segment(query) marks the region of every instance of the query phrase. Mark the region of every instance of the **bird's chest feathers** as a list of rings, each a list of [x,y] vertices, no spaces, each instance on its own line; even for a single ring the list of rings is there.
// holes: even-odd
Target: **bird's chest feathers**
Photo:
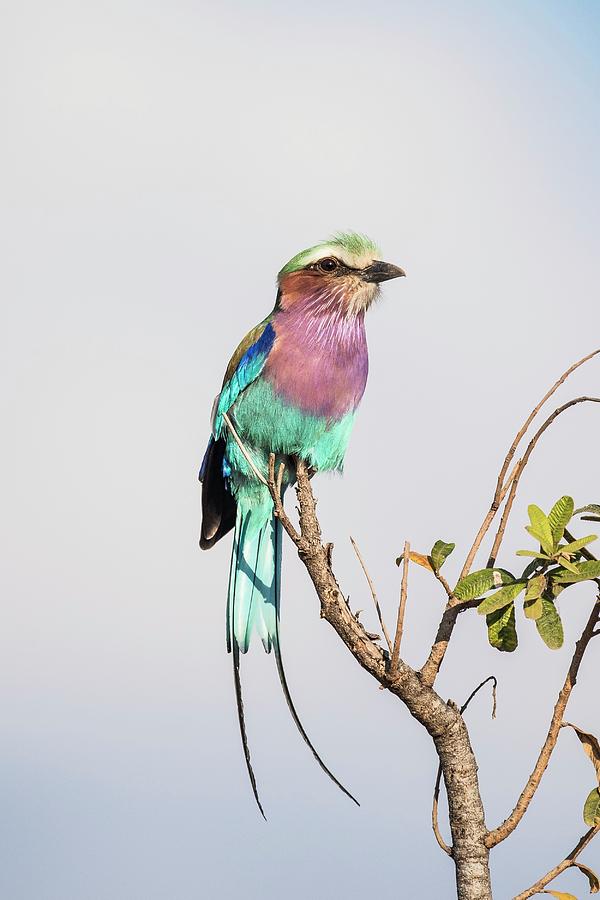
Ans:
[[[273,322],[276,338],[262,375],[271,385],[278,396],[309,414],[338,419],[356,408],[364,392],[368,373],[368,355],[363,315],[347,318],[336,311],[330,314],[312,315],[285,311],[276,315]]]

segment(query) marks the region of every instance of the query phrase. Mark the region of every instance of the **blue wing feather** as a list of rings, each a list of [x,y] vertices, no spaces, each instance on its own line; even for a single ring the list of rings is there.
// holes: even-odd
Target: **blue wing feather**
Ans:
[[[223,425],[222,415],[229,410],[246,387],[260,375],[275,340],[275,330],[269,321],[258,339],[246,350],[232,376],[223,386],[218,402],[214,426],[215,437],[220,437]]]

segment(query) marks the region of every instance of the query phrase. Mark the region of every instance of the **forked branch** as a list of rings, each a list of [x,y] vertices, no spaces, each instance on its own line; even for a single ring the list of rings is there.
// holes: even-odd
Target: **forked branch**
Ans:
[[[572,373],[589,360],[600,354],[599,348],[579,360],[569,367],[550,388],[530,413],[516,435],[507,453],[500,470],[490,508],[484,519],[465,561],[460,577],[464,577],[469,572],[477,553],[506,494],[512,480],[516,474],[519,463],[515,466],[507,479],[506,476],[519,444],[540,410]]]
[[[563,872],[572,867],[578,867],[576,860],[579,855],[600,831],[600,824],[589,829],[563,861],[549,871],[533,885],[515,897],[514,900],[525,900],[543,891],[546,886],[559,875]]]
[[[519,464],[511,485],[498,529],[493,544],[489,559],[487,564],[488,568],[494,566],[501,545],[512,508],[520,479],[535,447],[541,437],[559,415],[574,406],[585,402],[600,403],[600,398],[583,396],[572,399],[556,409],[544,422],[530,441],[523,457]]]
[[[521,476],[540,438],[555,420],[560,415],[568,409],[583,402],[600,403],[600,398],[583,396],[571,400],[554,410],[537,431],[529,443],[522,459],[517,463],[506,482],[499,490],[497,504],[495,499],[489,512],[480,530],[461,573],[462,578],[470,566],[469,559],[473,559],[504,497],[508,495],[487,565],[488,569],[493,567],[502,541],[513,505]],[[437,632],[435,640],[427,660],[421,670],[421,675],[427,684],[433,685],[442,663],[456,622],[457,616],[455,608],[459,602],[455,597],[450,596]],[[595,351],[594,355],[600,351]]]
[[[489,832],[486,841],[487,847],[492,848],[502,841],[512,833],[523,817],[542,779],[557,741],[566,708],[576,681],[584,654],[594,634],[595,625],[600,621],[600,598],[594,604],[584,630],[576,645],[566,678],[556,701],[547,735],[533,770],[515,805],[514,809],[501,825]]]

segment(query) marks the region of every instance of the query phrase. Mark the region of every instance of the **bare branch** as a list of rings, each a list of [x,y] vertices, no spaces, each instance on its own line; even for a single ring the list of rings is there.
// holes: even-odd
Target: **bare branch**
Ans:
[[[356,555],[366,578],[371,594],[382,630],[391,656],[393,649],[390,637],[384,622],[374,585],[365,564],[355,540],[350,535],[350,540]]]
[[[542,407],[575,370],[600,353],[600,349],[597,349],[579,360],[568,368],[553,385],[534,408],[518,432],[508,452],[499,474],[496,491],[496,495],[499,496],[502,489],[504,478],[516,451],[519,443]]]
[[[576,860],[578,856],[600,831],[600,824],[589,829],[563,861],[549,871],[533,885],[515,897],[514,900],[526,900],[536,894],[541,893],[548,884],[559,875],[570,867],[577,866]]]
[[[568,409],[578,404],[585,402],[600,403],[600,398],[583,396],[569,401],[556,409],[545,421],[532,438],[514,476],[502,515],[499,527],[494,540],[487,566],[492,568],[495,563],[514,501],[521,476],[538,441],[558,416]]]
[[[512,833],[523,817],[542,779],[557,741],[566,707],[576,682],[580,666],[586,649],[594,633],[594,629],[600,618],[600,601],[596,600],[581,636],[577,642],[565,681],[555,704],[548,733],[533,770],[511,813],[500,826],[489,832],[485,842],[489,848],[494,847]]]
[[[522,460],[518,460],[512,470],[509,476],[499,492],[494,495],[491,506],[482,523],[464,563],[459,578],[465,577],[469,572],[474,560],[485,537],[498,510],[518,472]]]
[[[505,477],[520,442],[531,424],[543,406],[558,389],[576,369],[600,353],[599,348],[575,363],[567,369],[547,392],[531,412],[517,433],[507,453],[499,473],[496,487],[490,508],[484,519],[465,561],[460,577],[464,577],[469,572],[480,546],[515,475],[518,470],[518,462],[505,482]]]
[[[492,689],[492,698],[493,702],[492,709],[492,719],[496,718],[497,702],[497,680],[495,676],[491,675],[484,680],[474,689],[460,709],[461,714],[463,714],[472,700],[481,689],[489,682],[493,682]]]
[[[404,545],[403,562],[403,570],[402,575],[400,600],[398,609],[397,622],[393,649],[390,666],[390,674],[393,676],[398,667],[400,647],[403,631],[405,610],[406,606],[408,578],[408,570],[410,559],[410,545],[407,540]]]
[[[453,595],[452,589],[449,584],[445,578],[441,573],[434,570],[434,574],[437,579],[442,585],[448,597],[449,601],[452,601],[450,605],[454,605],[459,602]]]
[[[420,671],[421,677],[425,685],[432,686],[441,666],[457,619],[460,613],[468,609],[476,608],[481,601],[481,598],[464,602],[458,600],[451,595],[439,624],[434,643],[430,651],[428,658]]]

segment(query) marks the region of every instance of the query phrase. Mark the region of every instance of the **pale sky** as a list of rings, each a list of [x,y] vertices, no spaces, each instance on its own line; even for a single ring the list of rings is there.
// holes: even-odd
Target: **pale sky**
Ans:
[[[224,618],[230,539],[207,554],[199,551],[199,465],[208,436],[210,407],[233,347],[272,308],[276,271],[296,252],[345,227],[367,232],[408,278],[385,286],[382,300],[369,315],[370,378],[342,476],[314,479],[325,537],[335,543],[335,572],[370,629],[377,623],[347,535],[353,534],[364,553],[390,624],[400,588],[395,560],[406,538],[423,553],[440,537],[458,543],[446,575],[455,577],[489,502],[501,460],[518,426],[549,385],[571,362],[600,345],[598,281],[600,185],[600,9],[595,2],[320,3],[60,2],[23,1],[0,10],[0,159],[2,439],[0,692],[2,788],[0,894],[11,900],[196,900],[200,898],[443,898],[454,896],[453,869],[430,833],[430,803],[437,762],[430,739],[398,702],[363,673],[319,614],[306,573],[289,545],[284,552],[282,638],[291,689],[307,730],[328,764],[363,803],[358,810],[322,775],[295,730],[279,691],[274,663],[256,643],[243,662],[247,724],[267,825],[255,809],[240,748]],[[483,621],[473,612],[462,616],[438,683],[440,694],[461,701],[490,673],[499,678],[498,718],[491,722],[489,696],[481,695],[467,713],[490,828],[510,812],[545,738],[552,705],[594,594],[586,584],[570,590],[560,605],[567,637],[562,651],[550,652],[521,616],[518,652],[504,656],[488,647]],[[563,733],[542,786],[520,829],[491,855],[496,897],[505,899],[528,886],[569,851],[586,829],[580,812],[595,775],[574,734]],[[515,549],[531,546],[524,529],[528,502],[546,507],[567,492],[580,504],[600,501],[597,407],[571,409],[546,436],[526,473],[499,564],[516,569]],[[422,665],[444,602],[430,575],[411,571],[404,651],[410,664]],[[597,683],[600,646],[591,646],[569,709],[568,719],[600,735]],[[582,368],[556,399],[600,392],[600,361]],[[583,896],[586,882],[571,873],[555,885]],[[581,857],[600,866],[600,842]]]

